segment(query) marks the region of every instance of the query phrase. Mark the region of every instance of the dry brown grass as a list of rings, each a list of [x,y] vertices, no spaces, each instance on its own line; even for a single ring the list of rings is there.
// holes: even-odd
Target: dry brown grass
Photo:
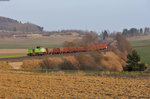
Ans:
[[[55,63],[57,65],[61,64],[63,62],[62,57],[51,57],[53,58],[48,58]]]
[[[123,70],[122,66],[122,62],[123,63],[125,62],[119,58],[115,53],[111,52],[106,52],[108,53],[104,54],[104,58],[102,60],[102,64],[106,67],[107,67],[108,70],[113,71],[122,71]]]
[[[110,99],[114,98],[117,99],[128,99],[126,98],[135,99],[149,99],[150,97],[150,79],[146,79],[142,78],[141,79],[135,78],[120,78],[108,77],[100,76],[102,77],[96,76],[86,76],[82,75],[78,76],[74,75],[62,75],[62,73],[59,75],[51,74],[53,75],[46,74],[42,74],[22,73],[10,73],[6,72],[4,73],[0,72],[0,98],[12,99],[16,99],[21,98],[26,99],[30,98],[31,99],[41,99],[45,98],[50,99],[62,98],[69,99],[73,98],[78,99],[92,99],[94,98],[99,99],[97,98]]]
[[[37,59],[38,60],[24,60],[22,65],[21,68],[27,70],[37,69],[41,69],[40,65],[42,61]]]
[[[137,36],[129,37],[127,38],[130,42],[131,41],[144,40],[149,40],[150,39],[150,35],[141,35],[143,36]]]
[[[11,69],[12,69],[12,66],[9,65],[8,62],[0,62],[0,70]]]
[[[41,60],[36,59],[32,60],[24,60],[22,66],[21,64],[21,68],[27,70],[42,69],[58,69],[59,64],[63,63],[62,57],[52,57],[50,58],[49,58]],[[50,65],[54,65],[50,67],[49,68]],[[45,68],[46,67],[48,68]],[[54,68],[51,68],[52,67]]]
[[[80,69],[83,70],[99,70],[98,65],[100,64],[97,64],[97,63],[94,59],[90,54],[80,54],[76,56],[76,58],[80,65]]]

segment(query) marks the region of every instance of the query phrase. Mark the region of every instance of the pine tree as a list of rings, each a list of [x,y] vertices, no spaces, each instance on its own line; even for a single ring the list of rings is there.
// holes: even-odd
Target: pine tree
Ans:
[[[140,34],[143,34],[143,30],[144,29],[140,28]]]
[[[108,36],[108,31],[105,30],[102,34],[103,34],[103,40],[105,40]]]
[[[143,71],[147,68],[146,67],[144,63],[140,63],[140,57],[135,49],[134,51],[133,49],[132,54],[128,54],[127,57],[128,59],[126,63],[127,63],[126,67],[124,67],[124,71]]]

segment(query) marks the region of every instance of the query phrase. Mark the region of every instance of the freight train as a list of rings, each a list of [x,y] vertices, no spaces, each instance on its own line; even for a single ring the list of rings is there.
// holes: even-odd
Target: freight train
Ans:
[[[59,54],[70,53],[85,52],[95,50],[106,50],[108,47],[109,43],[107,42],[104,44],[98,44],[85,46],[73,47],[58,48],[52,48],[54,49],[50,48],[45,48],[37,47],[32,49],[28,49],[28,54],[26,55],[31,56],[37,56],[48,55]]]

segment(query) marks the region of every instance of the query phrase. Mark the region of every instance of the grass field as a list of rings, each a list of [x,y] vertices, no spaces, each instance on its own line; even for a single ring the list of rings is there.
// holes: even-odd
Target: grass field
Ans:
[[[148,40],[137,40],[131,41],[131,43],[134,49],[136,49],[141,57],[142,62],[146,63],[146,64],[150,65],[150,39],[146,39]]]
[[[17,99],[19,98],[28,99],[57,99],[102,99],[149,99],[150,97],[150,83],[150,79],[146,78],[129,78],[100,76],[92,76],[84,75],[83,73],[71,74],[63,74],[63,72],[56,73],[50,74],[45,74],[29,73],[19,72],[21,73],[13,72],[0,72],[0,98],[5,99]]]
[[[33,38],[21,39],[17,38],[13,39],[14,38],[8,39],[0,39],[0,49],[22,49],[33,48],[37,46],[40,46],[49,48],[53,48],[62,47],[63,42],[66,41],[72,41],[73,39],[77,39],[72,37],[68,38],[70,37],[66,38],[65,37],[63,38],[59,38],[41,37],[39,38]]]

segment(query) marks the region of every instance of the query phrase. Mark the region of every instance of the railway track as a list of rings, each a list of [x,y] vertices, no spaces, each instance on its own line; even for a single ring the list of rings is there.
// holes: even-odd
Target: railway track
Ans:
[[[0,58],[0,61],[15,62],[26,60],[29,60],[42,59],[53,57],[67,56],[73,56],[84,53],[86,54],[87,53],[91,53],[91,51],[87,51],[89,52],[84,52],[72,53],[58,54],[50,55],[36,56],[25,56],[21,57],[7,58]],[[104,53],[109,51],[111,50],[101,50],[96,52],[104,52]]]

